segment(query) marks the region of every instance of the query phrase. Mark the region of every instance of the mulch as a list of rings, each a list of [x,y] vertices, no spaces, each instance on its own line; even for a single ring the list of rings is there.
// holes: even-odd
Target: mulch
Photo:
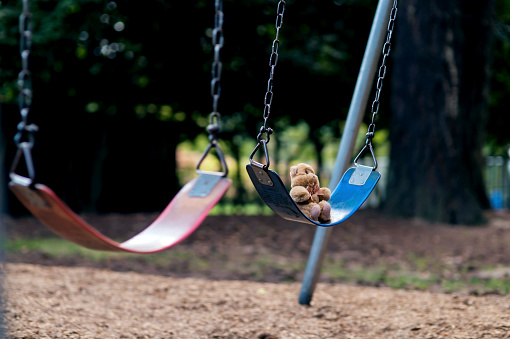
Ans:
[[[489,293],[395,290],[382,285],[361,286],[322,274],[310,307],[298,305],[297,299],[304,266],[314,234],[313,228],[271,216],[215,216],[208,218],[194,234],[170,251],[182,251],[193,254],[208,265],[196,270],[182,261],[150,264],[144,261],[118,259],[96,262],[80,258],[53,258],[31,251],[8,255],[5,266],[4,317],[8,327],[8,338],[325,338],[510,338],[510,300],[508,296]],[[385,216],[376,211],[363,210],[333,230],[326,257],[344,266],[357,265],[369,267],[383,263],[410,267],[416,264],[414,258],[426,258],[430,265],[442,263],[443,275],[449,276],[464,272],[481,273],[486,267],[493,267],[492,273],[506,280],[510,263],[510,216],[508,212],[488,213],[489,222],[485,227],[451,226]],[[133,215],[85,215],[87,219],[110,236],[120,238],[136,233],[141,225],[149,223],[153,215],[137,214]],[[13,240],[21,236],[39,238],[51,235],[32,218],[6,219],[7,239]],[[268,258],[290,266],[256,273],[246,268],[249,263],[260,258]],[[294,262],[303,262],[299,268],[291,267]]]
[[[25,264],[8,264],[6,268],[6,287],[7,303],[4,315],[9,329],[7,338],[104,338],[223,338],[227,339],[254,338],[268,339],[303,338],[508,338],[510,334],[510,298],[498,296],[458,296],[427,292],[396,290],[385,288],[351,286],[340,284],[319,284],[312,306],[301,306],[295,301],[299,283],[269,283],[164,277],[153,275],[112,271],[94,268],[55,267]]]

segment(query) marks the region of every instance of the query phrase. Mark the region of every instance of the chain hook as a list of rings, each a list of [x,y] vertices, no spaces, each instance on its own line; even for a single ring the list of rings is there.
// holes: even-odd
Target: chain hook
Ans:
[[[220,120],[221,116],[218,112],[214,112],[210,114],[209,119],[209,124],[206,128],[206,132],[207,131],[209,135],[209,139],[210,143],[216,142],[218,134],[220,133]]]
[[[373,148],[372,144],[372,140],[374,136],[374,132],[368,132],[366,135],[367,139],[365,145],[359,153],[354,160],[354,164],[357,168],[358,165],[358,161],[362,156],[364,154],[368,151],[370,151],[374,164],[374,165],[371,170],[376,170],[378,166],[378,165]]]
[[[25,121],[21,121],[17,127],[18,131],[14,137],[15,143],[18,149],[10,170],[10,177],[12,180],[25,181],[31,188],[35,183],[35,168],[31,152],[35,142],[35,138],[34,134],[38,131],[38,126],[34,124],[27,125]],[[24,157],[28,178],[16,174],[16,170],[23,154]]]
[[[253,151],[252,152],[249,158],[250,164],[258,167],[266,171],[269,169],[270,161],[267,145],[268,139],[267,140],[261,139],[257,144]],[[254,160],[253,159],[256,153],[259,149],[261,147],[262,147],[264,151],[266,161],[265,165]]]
[[[35,141],[35,134],[39,129],[37,125],[31,124],[27,125],[25,121],[21,121],[17,126],[18,132],[15,134],[14,139],[16,145],[19,149],[23,145],[29,149],[33,148]]]
[[[208,133],[209,144],[198,162],[196,168],[197,173],[203,173],[200,168],[204,160],[213,148],[216,150],[217,156],[224,170],[221,175],[225,177],[228,173],[228,169],[225,158],[221,149],[218,142],[218,135],[220,132],[220,114],[217,112],[212,112],[209,117],[209,125],[205,128]]]
[[[228,175],[228,167],[225,158],[221,149],[216,139],[214,139],[210,141],[210,142],[197,164],[196,168],[196,172],[200,174],[200,173],[204,173],[204,171],[200,170],[200,168],[204,160],[212,149],[214,148],[216,150],[217,156],[224,170],[221,174],[222,178]]]
[[[249,158],[251,164],[263,169],[266,171],[268,170],[270,164],[270,160],[267,145],[270,140],[270,136],[274,131],[270,128],[266,128],[265,126],[261,126],[259,134],[257,136],[257,144],[251,154]],[[263,148],[266,160],[266,165],[253,160],[254,157],[261,146]],[[264,139],[261,137],[266,133],[266,138]]]
[[[266,128],[265,126],[261,126],[259,133],[257,136],[257,142],[259,143],[263,140],[262,138],[263,134],[266,134],[266,138],[264,142],[269,143],[270,139],[270,135],[274,132],[272,128]]]

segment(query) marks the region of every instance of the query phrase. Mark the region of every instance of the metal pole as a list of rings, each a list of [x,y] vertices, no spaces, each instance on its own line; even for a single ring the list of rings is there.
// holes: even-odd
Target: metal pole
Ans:
[[[380,0],[377,7],[355,88],[346,121],[329,186],[336,187],[352,158],[353,150],[355,142],[367,103],[368,97],[371,91],[371,87],[376,71],[383,43],[387,33],[387,28],[388,20],[393,3],[393,0]],[[299,304],[304,305],[310,304],[320,271],[328,242],[332,231],[332,227],[318,227],[313,241],[306,268],[299,297]]]
[[[6,143],[5,134],[1,132],[3,132],[3,127],[1,122],[3,119],[2,112],[2,108],[0,105],[0,239],[4,239],[4,226],[3,222],[6,211],[7,192],[6,191],[7,186],[6,181],[5,174],[6,148]],[[4,312],[4,297],[5,293],[3,293],[4,278],[3,269],[0,275],[0,312]],[[0,318],[0,338],[5,338],[5,325],[4,321]],[[0,247],[0,264],[4,265],[3,264],[4,260],[4,250]]]

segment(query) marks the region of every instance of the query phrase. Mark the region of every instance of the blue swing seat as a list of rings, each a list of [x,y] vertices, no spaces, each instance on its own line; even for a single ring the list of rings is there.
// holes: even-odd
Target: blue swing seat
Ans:
[[[249,163],[246,167],[250,178],[259,195],[266,204],[277,214],[285,219],[305,223],[326,227],[334,226],[346,220],[361,207],[375,187],[381,176],[381,174],[369,167],[359,165],[355,167],[348,169],[333,192],[329,202],[331,206],[331,219],[326,222],[320,222],[312,220],[304,214],[290,196],[286,187],[277,173],[269,169],[264,169]],[[355,184],[349,183],[355,181],[356,178],[351,178],[355,172],[357,168],[364,168],[364,170],[356,173],[363,173],[369,177],[366,180]]]

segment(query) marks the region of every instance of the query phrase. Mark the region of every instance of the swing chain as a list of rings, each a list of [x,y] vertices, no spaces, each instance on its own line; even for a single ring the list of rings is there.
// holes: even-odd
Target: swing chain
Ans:
[[[207,131],[209,134],[209,139],[211,144],[215,144],[217,141],[217,134],[220,132],[221,116],[218,110],[218,103],[220,96],[221,88],[220,83],[222,67],[222,64],[220,60],[220,51],[224,44],[223,29],[223,25],[224,17],[222,0],[215,0],[215,8],[214,27],[212,35],[212,41],[214,52],[214,57],[211,69],[211,95],[213,99],[213,103],[212,106],[213,110],[209,117],[209,124],[207,127]]]
[[[271,54],[269,59],[270,75],[267,83],[267,87],[266,92],[264,98],[264,105],[263,116],[264,122],[259,134],[257,137],[257,141],[260,143],[261,138],[262,134],[267,133],[267,137],[266,142],[269,142],[269,136],[273,131],[271,128],[267,127],[267,122],[269,118],[273,96],[274,76],[275,68],[277,64],[278,60],[278,52],[280,43],[279,38],[280,30],[282,26],[283,22],[283,17],[285,9],[286,4],[286,0],[280,0],[277,7],[277,14],[275,26],[276,30],[275,38],[272,43]]]
[[[263,123],[257,136],[257,144],[250,157],[250,163],[256,163],[252,159],[257,150],[262,146],[265,152],[266,160],[266,165],[262,165],[266,170],[269,166],[269,158],[267,148],[267,144],[270,140],[270,135],[274,132],[273,129],[267,126],[267,122],[269,118],[273,97],[274,75],[275,70],[278,60],[278,52],[280,43],[279,36],[283,21],[286,4],[286,0],[280,0],[277,6],[277,13],[275,25],[276,29],[275,39],[272,41],[271,54],[269,60],[270,73],[264,98]],[[266,134],[266,138],[262,139],[264,134]]]
[[[387,37],[382,49],[382,56],[383,54],[381,65],[379,69],[377,82],[376,87],[375,99],[374,100],[371,107],[371,111],[372,115],[371,122],[368,127],[366,144],[371,144],[371,140],[373,139],[375,132],[375,121],[376,117],[379,112],[380,102],[380,95],[383,84],[383,81],[386,75],[386,68],[387,70],[386,62],[389,56],[391,48],[391,38],[393,33],[394,27],[397,11],[397,0],[394,0],[392,8],[390,14],[389,21],[387,27]]]
[[[223,27],[224,17],[222,0],[215,0],[215,5],[214,28],[212,34],[212,41],[214,52],[213,60],[211,68],[211,95],[213,99],[212,108],[212,112],[209,116],[209,123],[206,129],[208,133],[209,144],[197,164],[196,171],[200,173],[200,167],[206,157],[212,148],[216,149],[217,156],[224,169],[222,176],[226,176],[228,173],[228,168],[223,153],[220,148],[218,141],[218,135],[220,132],[221,120],[221,116],[218,110],[218,103],[220,96],[221,88],[220,83],[222,67],[222,64],[220,60],[220,51],[224,44]]]
[[[32,14],[30,11],[29,0],[23,0],[23,7],[22,12],[19,18],[20,50],[22,69],[19,73],[17,83],[19,91],[19,106],[21,118],[21,122],[17,126],[18,132],[15,136],[16,147],[20,147],[22,143],[32,149],[34,142],[34,134],[39,128],[33,124],[28,124],[28,117],[30,110],[33,96],[32,87],[31,74],[29,70],[29,57],[31,52],[33,25]]]
[[[362,149],[354,159],[354,165],[358,168],[358,161],[365,152],[370,151],[374,165],[371,170],[376,170],[378,166],[372,144],[372,140],[375,134],[375,120],[379,111],[380,101],[379,101],[384,79],[386,75],[386,62],[389,56],[391,48],[391,38],[393,33],[397,10],[397,0],[394,0],[387,27],[387,37],[382,49],[383,58],[379,69],[375,97],[371,109],[372,115],[371,122],[368,127],[368,130],[366,134],[366,143]]]
[[[34,145],[35,139],[34,135],[38,130],[38,126],[34,124],[28,124],[28,118],[31,107],[33,94],[32,87],[31,74],[29,68],[29,58],[31,51],[33,31],[33,17],[30,11],[29,0],[22,0],[23,5],[22,12],[19,17],[20,49],[21,62],[22,68],[18,75],[17,84],[19,92],[19,107],[21,120],[17,126],[17,132],[14,137],[15,144],[18,149],[11,167],[10,174],[11,178],[23,178],[15,173],[20,160],[23,156],[28,174],[28,178],[24,178],[32,185],[35,179],[35,171],[31,151]]]

